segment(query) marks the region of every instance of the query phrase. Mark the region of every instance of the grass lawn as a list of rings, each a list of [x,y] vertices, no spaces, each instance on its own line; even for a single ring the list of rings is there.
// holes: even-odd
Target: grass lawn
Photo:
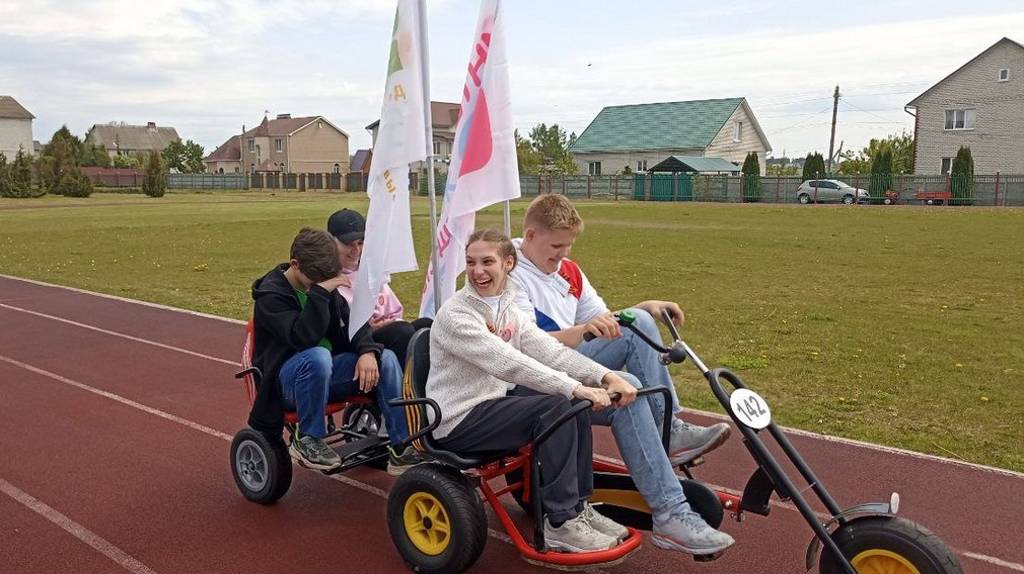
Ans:
[[[771,402],[777,421],[784,425],[1024,471],[1024,210],[950,208],[621,203],[579,202],[587,227],[573,253],[614,309],[651,297],[679,301],[689,317],[684,335],[707,363],[728,365]],[[365,212],[365,197],[320,193],[171,193],[161,199],[99,193],[87,199],[0,200],[0,272],[237,318],[247,318],[251,308],[249,284],[274,264],[285,259],[291,239],[301,225],[323,226],[330,211],[347,205]],[[685,406],[721,411],[695,369],[687,365],[674,370]],[[416,312],[423,271],[395,276],[393,285],[411,315]],[[429,255],[429,225],[425,200],[414,202],[414,228],[422,270]],[[481,213],[477,226],[501,226],[500,208]],[[526,202],[513,204],[513,225],[518,228]]]

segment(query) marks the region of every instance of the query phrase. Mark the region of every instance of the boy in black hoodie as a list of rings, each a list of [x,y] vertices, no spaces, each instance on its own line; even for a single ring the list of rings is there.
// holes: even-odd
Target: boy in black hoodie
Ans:
[[[388,400],[401,397],[402,370],[393,352],[384,349],[372,339],[368,325],[361,328],[350,340],[347,334],[348,304],[336,289],[342,283],[336,239],[325,231],[303,228],[293,240],[289,262],[281,264],[253,283],[254,313],[254,336],[253,365],[260,369],[262,376],[249,419],[250,426],[270,436],[279,436],[283,427],[283,413],[286,407],[295,409],[299,417],[298,431],[293,436],[290,452],[308,467],[325,470],[341,466],[340,456],[322,440],[326,433],[325,407],[329,403],[360,392],[368,393],[377,388],[376,397],[384,418],[392,444],[398,444],[409,436],[403,410],[386,405]]]

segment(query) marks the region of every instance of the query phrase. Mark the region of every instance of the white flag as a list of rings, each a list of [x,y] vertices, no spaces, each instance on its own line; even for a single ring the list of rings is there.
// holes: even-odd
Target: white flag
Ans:
[[[359,270],[355,275],[349,329],[350,337],[371,318],[380,289],[390,280],[390,273],[417,269],[411,226],[408,170],[411,162],[424,160],[426,156],[424,101],[424,82],[420,36],[423,15],[418,0],[399,0],[393,30],[385,92],[369,175],[368,186],[369,205],[363,251]]]
[[[507,55],[499,0],[483,0],[469,63],[444,196],[444,202],[437,228],[437,269],[429,268],[421,300],[420,317],[434,316],[434,280],[439,282],[441,301],[454,294],[458,275],[465,269],[465,243],[474,230],[476,211],[489,205],[520,196],[519,177],[512,119]]]

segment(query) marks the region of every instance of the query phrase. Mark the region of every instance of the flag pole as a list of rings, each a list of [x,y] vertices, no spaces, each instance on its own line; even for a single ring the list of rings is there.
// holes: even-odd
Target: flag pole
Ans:
[[[429,200],[429,211],[431,238],[431,259],[430,270],[436,275],[433,282],[435,316],[440,304],[440,286],[436,276],[438,265],[437,216],[435,193],[434,160],[432,134],[432,118],[430,100],[430,84],[427,29],[426,22],[426,0],[418,0],[419,19],[420,59],[423,82],[424,114],[424,122],[426,138],[426,159],[427,181]]]
[[[506,236],[512,238],[511,231],[510,204],[510,200],[505,200],[503,209],[504,213],[504,231]]]

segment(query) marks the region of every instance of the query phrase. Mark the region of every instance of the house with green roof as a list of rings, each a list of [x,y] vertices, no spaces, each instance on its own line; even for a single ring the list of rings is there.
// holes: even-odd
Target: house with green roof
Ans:
[[[772,148],[745,98],[718,99],[611,106],[604,108],[570,147],[580,173],[595,175],[621,173],[625,171],[644,172],[672,156],[698,158],[716,158],[741,165],[749,151],[757,153],[763,174],[766,155]]]

